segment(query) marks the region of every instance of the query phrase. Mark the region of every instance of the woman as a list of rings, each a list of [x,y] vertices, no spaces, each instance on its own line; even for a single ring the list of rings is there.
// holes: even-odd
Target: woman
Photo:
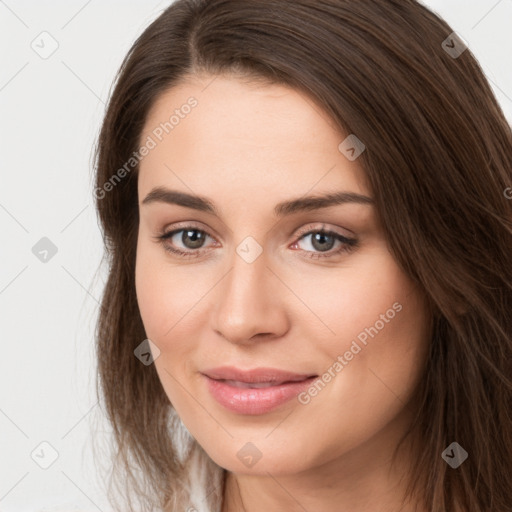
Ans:
[[[121,494],[139,499],[147,509],[227,512],[273,510],[430,511],[505,512],[512,502],[512,381],[512,201],[512,132],[473,54],[447,24],[415,0],[178,0],[163,12],[136,41],[123,63],[108,106],[97,149],[95,197],[109,260],[109,273],[97,329],[99,389],[115,434],[113,482],[126,484]]]

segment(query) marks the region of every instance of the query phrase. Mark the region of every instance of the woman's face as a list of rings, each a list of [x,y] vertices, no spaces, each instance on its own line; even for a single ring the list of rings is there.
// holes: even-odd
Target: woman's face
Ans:
[[[147,336],[158,349],[154,363],[166,394],[189,431],[217,464],[237,474],[292,474],[328,464],[350,461],[347,472],[382,464],[410,419],[409,401],[421,377],[428,344],[426,305],[421,295],[397,265],[388,248],[368,188],[354,141],[341,134],[312,100],[291,88],[273,85],[249,85],[233,77],[197,77],[164,93],[150,112],[140,140],[148,149],[140,165],[138,184],[140,218],[136,270],[137,299]],[[250,385],[248,374],[215,374],[211,369],[229,367],[243,371],[264,368],[290,373],[294,376],[262,371],[258,388]],[[311,198],[337,193],[340,200],[323,204]],[[150,195],[158,187],[175,193]],[[158,241],[157,236],[174,231],[167,239]],[[165,248],[186,252],[178,256]],[[209,204],[187,196],[199,196]]]

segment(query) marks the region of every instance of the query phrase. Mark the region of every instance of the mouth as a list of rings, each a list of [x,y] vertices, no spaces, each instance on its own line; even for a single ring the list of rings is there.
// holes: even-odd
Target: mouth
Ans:
[[[237,414],[258,415],[268,413],[290,401],[314,382],[318,375],[301,375],[269,369],[257,369],[246,373],[236,369],[230,368],[201,374],[206,381],[208,392],[224,408]],[[213,378],[213,374],[217,376],[223,372],[231,377],[236,374],[239,378]]]
[[[248,370],[244,370],[231,366],[225,366],[204,370],[202,373],[212,379],[244,383],[269,383],[275,385],[284,383],[301,381],[317,375],[303,373],[301,374],[275,368],[265,367],[261,367]]]
[[[244,389],[259,389],[275,387],[287,384],[292,384],[298,382],[302,382],[308,378],[294,381],[286,381],[278,382],[280,381],[266,382],[261,382],[257,383],[223,379],[212,379],[218,381],[216,382],[221,382],[233,387]]]

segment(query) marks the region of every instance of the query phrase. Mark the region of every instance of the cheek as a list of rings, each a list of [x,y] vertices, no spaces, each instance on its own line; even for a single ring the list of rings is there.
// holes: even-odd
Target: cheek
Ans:
[[[210,283],[207,279],[198,279],[197,270],[194,270],[194,265],[174,266],[167,259],[163,247],[143,242],[137,247],[137,258],[135,272],[135,282],[138,305],[147,336],[157,344],[163,354],[172,349],[173,354],[180,354],[190,351],[194,346],[193,340],[190,334],[196,332],[199,324],[198,316],[201,310],[201,298],[205,296],[215,283],[213,276]]]
[[[335,402],[340,396],[353,413],[370,414],[382,408],[384,404],[395,403],[396,397],[405,398],[414,390],[419,380],[428,349],[428,319],[425,300],[413,284],[400,269],[387,251],[378,251],[371,257],[361,259],[350,269],[345,268],[333,272],[330,279],[323,278],[319,275],[302,280],[301,296],[309,298],[308,305],[312,311],[318,312],[321,323],[315,320],[310,325],[306,339],[315,339],[314,351],[325,361],[325,378],[330,381],[328,394]],[[388,414],[382,409],[382,415]],[[400,406],[400,400],[395,405]]]
[[[161,343],[165,336],[177,321],[180,308],[176,296],[182,297],[179,291],[179,283],[171,280],[170,269],[162,264],[162,257],[157,258],[157,253],[162,250],[158,244],[154,245],[141,240],[137,247],[137,256],[135,270],[135,282],[138,305],[147,336],[159,346],[160,350],[164,349]]]
[[[316,337],[323,340],[322,345],[333,353],[348,344],[354,339],[359,339],[364,343],[365,339],[371,339],[376,330],[384,337],[386,332],[394,339],[406,324],[413,322],[420,329],[419,319],[424,315],[424,305],[415,299],[417,292],[410,281],[399,268],[390,254],[384,246],[380,246],[343,263],[338,268],[318,269],[300,275],[289,273],[284,280],[293,284],[294,290],[312,313],[316,314],[311,316],[310,328],[316,331]]]
[[[137,258],[135,270],[135,281],[137,300],[142,320],[147,334],[150,339],[155,338],[159,338],[162,330],[165,329],[165,315],[163,315],[163,304],[166,304],[164,293],[165,288],[161,279],[157,279],[160,273],[156,271],[151,261],[147,256],[145,251],[139,246],[137,250]]]
[[[351,325],[348,331],[348,338],[343,337],[345,343],[350,343],[345,354],[352,359],[344,369],[346,380],[339,379],[337,385],[345,391],[339,395],[350,397],[347,406],[352,407],[361,414],[361,421],[367,420],[371,425],[370,417],[374,415],[382,421],[390,420],[408,401],[419,384],[426,359],[429,345],[428,319],[426,305],[423,297],[410,281],[394,264],[386,265],[386,273],[376,277],[373,291],[367,288],[368,295],[357,294],[353,301],[360,305],[357,323]]]
[[[172,268],[157,251],[162,249],[140,246],[137,250],[137,259],[135,273],[135,282],[138,305],[147,337],[158,347],[160,354],[154,361],[156,371],[170,401],[175,407],[187,407],[186,397],[181,396],[183,392],[177,382],[183,382],[183,371],[191,358],[195,347],[192,334],[197,320],[194,315],[193,305],[198,301],[198,289],[189,284],[194,277]]]
[[[303,397],[305,405],[302,425],[308,425],[308,418],[321,416],[323,424],[329,425],[325,432],[325,456],[343,452],[375,435],[403,411],[410,411],[404,408],[419,384],[426,359],[428,344],[426,305],[422,297],[409,280],[392,261],[383,260],[365,274],[347,273],[345,279],[327,287],[318,310],[323,313],[322,319],[337,335],[327,333],[316,346],[317,355],[321,349],[327,361],[320,377],[323,382]],[[309,422],[311,436],[317,430],[317,425]]]

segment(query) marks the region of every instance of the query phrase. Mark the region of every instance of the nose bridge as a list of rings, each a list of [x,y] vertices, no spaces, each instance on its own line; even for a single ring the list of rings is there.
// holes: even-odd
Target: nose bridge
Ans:
[[[275,277],[268,267],[268,259],[259,243],[250,237],[246,237],[235,249],[230,268],[219,289],[214,321],[215,329],[228,339],[234,342],[238,342],[249,339],[256,334],[276,334],[283,326],[283,317],[284,313],[278,304],[278,297],[276,289]]]
[[[231,316],[243,314],[246,315],[251,311],[254,316],[259,308],[261,310],[266,302],[265,297],[267,290],[268,281],[271,274],[267,267],[267,258],[263,254],[262,248],[258,251],[253,242],[251,243],[244,241],[237,247],[233,256],[231,270],[226,280],[222,295],[223,295],[222,301],[229,309]]]

